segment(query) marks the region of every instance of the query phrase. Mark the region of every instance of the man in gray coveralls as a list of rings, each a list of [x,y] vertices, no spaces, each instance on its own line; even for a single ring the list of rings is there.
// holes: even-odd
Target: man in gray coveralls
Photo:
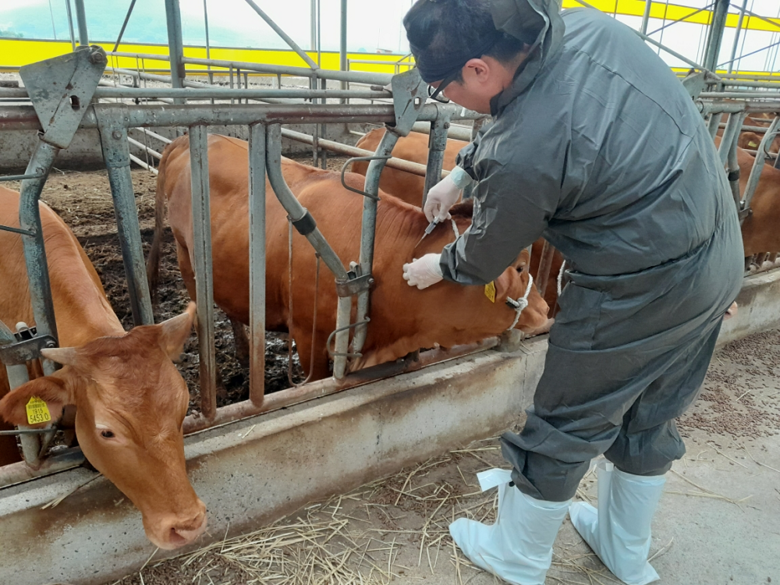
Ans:
[[[468,285],[485,285],[497,277],[524,249],[542,235],[564,254],[569,282],[559,298],[560,311],[550,332],[545,368],[522,432],[501,437],[502,453],[514,470],[480,478],[482,487],[499,486],[497,522],[491,526],[461,518],[449,527],[455,542],[474,563],[514,584],[542,584],[551,561],[553,543],[567,510],[575,527],[611,571],[628,585],[643,585],[659,578],[648,562],[651,520],[663,489],[664,475],[686,450],[673,421],[694,401],[705,376],[724,314],[740,290],[743,267],[743,252],[737,216],[725,174],[704,124],[689,96],[667,66],[626,26],[592,9],[573,9],[560,14],[558,0],[418,0],[403,20],[417,65],[434,98],[442,95],[467,108],[494,115],[494,123],[459,154],[458,168],[431,190],[424,209],[429,219],[444,219],[466,184],[473,184],[475,209],[472,227],[439,254],[429,254],[403,267],[405,280],[421,289],[445,279]],[[608,461],[599,468],[598,508],[571,500],[592,459],[603,453]]]

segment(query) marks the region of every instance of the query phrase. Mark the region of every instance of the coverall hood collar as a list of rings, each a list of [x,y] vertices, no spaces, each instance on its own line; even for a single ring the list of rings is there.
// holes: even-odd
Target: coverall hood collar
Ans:
[[[560,13],[561,0],[492,0],[491,9],[494,24],[497,29],[532,45],[529,55],[519,68],[511,85],[491,99],[491,112],[493,116],[499,115],[512,101],[529,87],[545,65],[555,56],[562,46],[565,26]]]

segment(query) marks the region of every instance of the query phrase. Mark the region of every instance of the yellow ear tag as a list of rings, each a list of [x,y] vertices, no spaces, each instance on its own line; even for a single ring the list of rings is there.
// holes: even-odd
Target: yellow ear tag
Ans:
[[[752,148],[755,148],[759,145],[752,141],[747,144]]]
[[[31,397],[26,406],[27,419],[29,424],[39,424],[51,421],[51,415],[46,403],[40,398],[34,396]]]
[[[485,296],[493,303],[495,303],[496,297],[496,291],[495,282],[493,281],[485,285],[484,290]]]

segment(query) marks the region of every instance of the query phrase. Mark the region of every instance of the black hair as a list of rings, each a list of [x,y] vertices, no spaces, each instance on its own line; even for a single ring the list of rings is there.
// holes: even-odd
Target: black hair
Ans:
[[[458,70],[454,81],[463,82],[460,70],[469,59],[484,56],[490,56],[502,63],[509,62],[525,49],[525,45],[532,43],[534,39],[522,40],[496,30],[490,10],[490,0],[418,0],[405,16],[403,21],[411,47],[420,69],[423,74],[423,62],[435,63],[434,70],[443,70],[440,64],[451,61],[452,69]],[[480,46],[484,47],[486,38],[490,46],[478,55],[473,54]],[[427,79],[427,81],[436,81],[439,79]],[[496,39],[491,44],[490,39]]]

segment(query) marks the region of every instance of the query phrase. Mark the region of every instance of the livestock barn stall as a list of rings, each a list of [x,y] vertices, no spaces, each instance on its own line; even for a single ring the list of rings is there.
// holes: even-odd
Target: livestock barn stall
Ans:
[[[479,493],[472,473],[501,463],[496,441],[485,440],[519,423],[544,366],[546,334],[524,339],[516,329],[445,349],[439,345],[356,371],[372,324],[367,313],[377,274],[374,259],[392,254],[375,234],[380,176],[386,167],[425,177],[425,192],[442,177],[447,137],[469,141],[485,119],[458,106],[431,101],[408,55],[364,55],[347,53],[347,0],[340,2],[340,53],[318,51],[320,3],[312,0],[312,50],[306,52],[256,2],[246,0],[252,11],[289,45],[289,51],[237,51],[210,46],[206,19],[206,47],[184,46],[179,0],[165,0],[168,47],[121,44],[136,1],[130,1],[117,42],[91,44],[84,0],[76,0],[71,44],[1,39],[0,181],[21,193],[18,222],[0,229],[22,239],[34,319],[26,325],[0,321],[0,356],[13,389],[39,374],[52,375],[57,365],[41,355],[74,338],[84,324],[57,313],[53,291],[77,281],[76,271],[47,269],[38,200],[47,201],[73,231],[89,257],[123,328],[164,322],[175,328],[189,298],[176,263],[173,234],[162,231],[162,265],[154,304],[144,263],[154,235],[154,191],[163,149],[180,135],[189,135],[193,284],[197,300],[196,341],[186,341],[179,368],[190,389],[189,407],[182,427],[188,479],[207,509],[208,527],[201,537],[175,552],[159,549],[147,539],[139,510],[151,507],[118,474],[117,487],[90,467],[73,439],[73,421],[54,421],[45,429],[8,429],[23,460],[0,466],[1,583],[105,583],[128,576],[121,583],[494,583],[459,554],[446,531],[455,514],[490,519],[495,495]],[[631,26],[674,67],[709,127],[730,182],[749,253],[738,315],[725,324],[701,402],[681,423],[690,451],[672,473],[654,534],[654,563],[667,583],[768,583],[780,579],[780,490],[780,413],[776,369],[780,352],[780,271],[775,270],[780,244],[775,197],[780,196],[780,75],[775,76],[780,20],[756,0],[671,3],[634,0],[604,0],[592,4]],[[221,134],[248,140],[248,365],[235,358],[233,330],[242,333],[215,304],[222,282],[212,254],[212,195],[225,192],[209,178],[208,135]],[[313,336],[319,322],[336,322],[325,334],[333,375],[316,381],[306,379],[308,337],[292,340],[266,319],[268,281],[266,197],[276,197],[286,213],[284,250],[295,237],[297,256],[285,256],[285,279],[294,266],[316,267],[300,279],[315,292],[308,305],[289,299],[290,321],[318,306],[318,293],[331,300],[336,314],[314,316],[303,328]],[[363,207],[352,258],[343,259],[314,203],[309,214],[283,172],[283,153],[341,173],[337,179]],[[549,583],[615,583],[567,522],[557,541]],[[548,244],[531,250],[534,282],[554,309],[556,273],[565,269]],[[395,144],[411,132],[429,133],[427,164],[393,158]],[[371,127],[390,128],[372,152],[351,145]],[[344,172],[357,160],[369,162],[364,185],[358,185]],[[128,357],[126,380],[146,372]],[[594,477],[587,476],[580,496],[593,497]],[[148,466],[143,468],[150,485],[165,478]],[[114,384],[128,397],[141,386]],[[682,39],[699,38],[695,56]],[[563,8],[592,5],[581,0],[566,0]]]

